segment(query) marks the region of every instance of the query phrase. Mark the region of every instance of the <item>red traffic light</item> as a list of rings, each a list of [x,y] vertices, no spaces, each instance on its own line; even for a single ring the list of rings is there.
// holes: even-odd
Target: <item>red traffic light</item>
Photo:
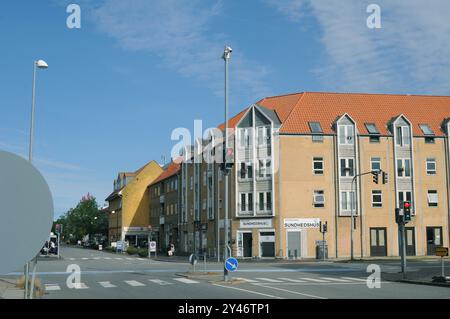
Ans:
[[[406,209],[410,208],[411,204],[408,202],[404,202],[404,208]]]

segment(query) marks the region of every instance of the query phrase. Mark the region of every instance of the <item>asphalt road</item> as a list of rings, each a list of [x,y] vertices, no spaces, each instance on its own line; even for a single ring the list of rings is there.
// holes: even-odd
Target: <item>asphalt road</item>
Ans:
[[[63,258],[59,260],[52,258],[43,258],[39,260],[37,277],[44,283],[46,290],[45,299],[142,299],[258,299],[262,298],[277,299],[363,299],[382,298],[386,299],[405,298],[430,298],[435,299],[450,298],[450,288],[393,282],[384,280],[382,275],[379,288],[369,288],[367,284],[367,263],[301,262],[303,263],[281,262],[240,263],[238,270],[230,276],[235,280],[232,284],[221,281],[222,264],[208,263],[205,270],[218,275],[201,276],[204,271],[204,265],[200,262],[196,268],[198,275],[186,277],[180,275],[192,270],[191,265],[187,263],[158,261],[138,257],[70,247],[62,247],[61,252]],[[434,270],[439,273],[439,266],[431,262],[417,262],[410,266],[411,271],[417,272]],[[378,263],[385,275],[398,273],[399,267],[397,262]],[[19,277],[21,272],[8,274],[8,277]],[[78,269],[81,271],[78,281],[75,274]]]

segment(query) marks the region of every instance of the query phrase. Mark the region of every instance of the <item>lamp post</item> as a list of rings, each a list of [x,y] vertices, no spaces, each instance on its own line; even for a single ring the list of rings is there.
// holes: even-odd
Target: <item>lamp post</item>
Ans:
[[[224,173],[225,177],[224,182],[224,263],[229,256],[228,250],[229,248],[228,242],[229,242],[228,208],[228,175],[226,171],[226,163],[224,163],[225,168]],[[225,46],[223,55],[222,57],[225,62],[225,131],[224,129],[225,137],[225,150],[228,151],[228,97],[228,65],[230,57],[232,52],[232,48],[228,46]],[[228,270],[224,267],[224,281],[228,281]],[[223,160],[225,161],[225,157]]]
[[[33,65],[33,72],[32,93],[32,97],[31,120],[29,141],[29,159],[30,163],[32,162],[33,150],[34,123],[35,117],[35,99],[36,77],[37,69],[48,69],[48,64],[43,60],[36,60]],[[37,255],[33,261],[33,271],[32,275],[31,286],[29,290],[29,268],[30,266],[28,261],[24,268],[24,275],[25,279],[24,290],[24,299],[33,298],[33,293],[34,285],[35,273],[37,262]]]

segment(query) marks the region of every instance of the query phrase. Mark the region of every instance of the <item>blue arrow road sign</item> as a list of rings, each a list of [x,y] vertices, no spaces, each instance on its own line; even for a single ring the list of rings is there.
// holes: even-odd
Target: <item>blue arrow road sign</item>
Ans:
[[[238,266],[238,262],[236,258],[231,257],[227,259],[225,263],[225,268],[229,271],[233,272],[233,271],[237,270]]]

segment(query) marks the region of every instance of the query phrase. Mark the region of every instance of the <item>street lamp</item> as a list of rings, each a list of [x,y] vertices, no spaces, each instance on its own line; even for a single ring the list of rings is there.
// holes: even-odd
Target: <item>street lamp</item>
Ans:
[[[229,256],[228,251],[229,247],[228,243],[229,241],[228,236],[229,236],[228,213],[228,175],[226,171],[227,163],[224,163],[224,172],[225,176],[224,185],[224,243],[224,263]],[[223,55],[222,57],[225,62],[225,131],[224,129],[225,137],[225,150],[228,151],[228,88],[228,64],[230,57],[231,59],[232,48],[228,46],[225,46]],[[228,271],[224,265],[224,281],[228,281]]]
[[[38,69],[47,69],[48,65],[45,61],[40,59],[34,62],[33,67],[33,71],[32,94],[32,99],[31,120],[29,142],[29,161],[32,162],[33,144],[34,125],[35,111],[35,103],[36,71]],[[24,288],[25,299],[33,298],[34,281],[35,277],[35,272],[37,264],[37,255],[33,262],[33,271],[30,292],[28,291],[29,269],[29,263],[27,262],[24,268],[25,282]]]

